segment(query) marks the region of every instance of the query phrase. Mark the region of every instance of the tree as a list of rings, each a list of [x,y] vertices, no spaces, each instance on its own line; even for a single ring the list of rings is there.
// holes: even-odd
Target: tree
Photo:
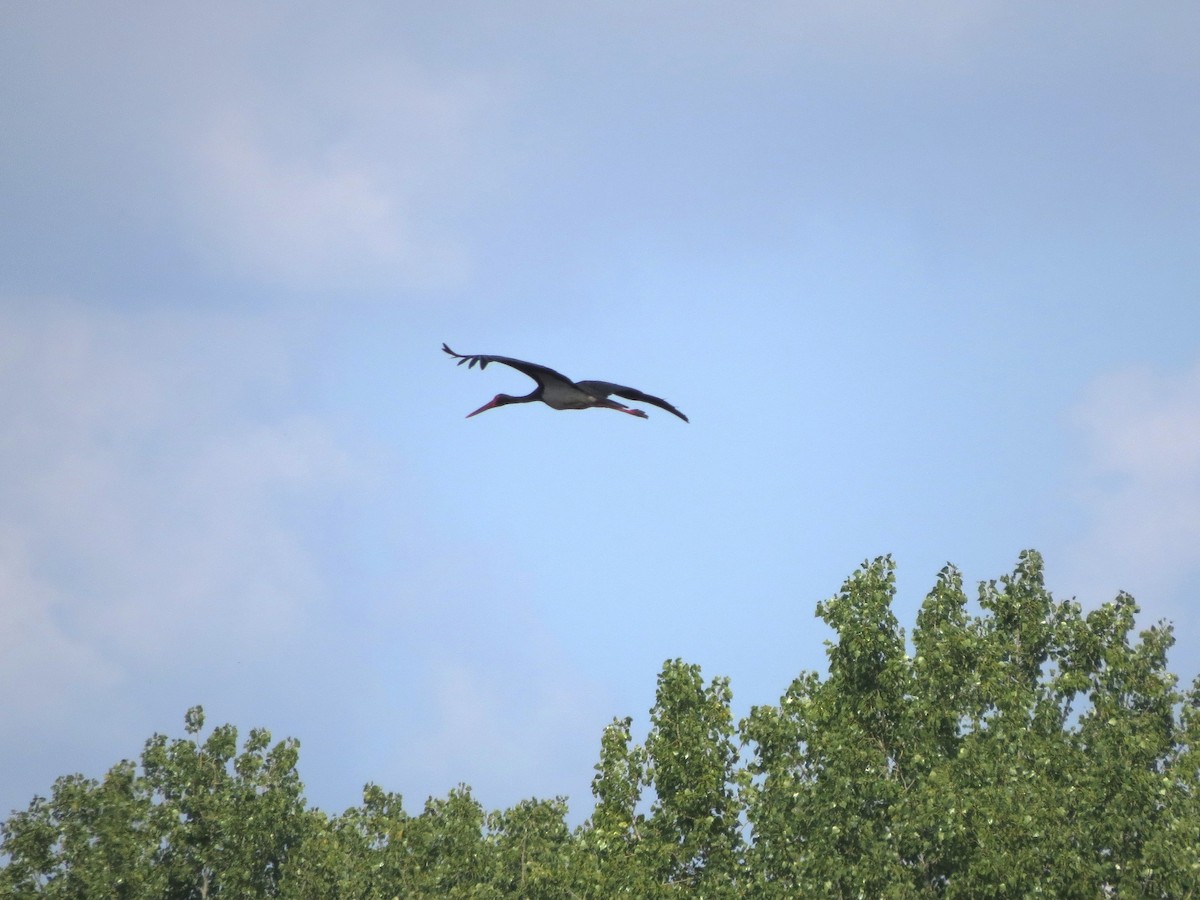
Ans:
[[[1055,602],[1044,587],[1041,556],[1028,551],[1011,576],[980,586],[980,617],[968,617],[960,574],[947,566],[919,612],[911,657],[890,608],[895,577],[890,557],[865,564],[818,613],[837,633],[826,681],[809,674],[797,679],[776,707],[757,707],[742,725],[742,736],[756,746],[744,792],[754,839],[749,864],[763,896],[1009,897],[1038,893],[1058,897],[1194,895],[1200,882],[1200,821],[1197,812],[1197,689],[1182,697],[1165,666],[1171,628],[1157,625],[1130,643],[1136,605],[1124,594],[1085,617],[1076,602]]]
[[[699,667],[676,660],[665,662],[651,715],[651,729],[644,747],[631,745],[631,719],[616,720],[605,730],[593,790],[598,801],[591,820],[580,832],[581,848],[592,864],[585,894],[596,897],[617,896],[655,897],[681,895],[705,897],[735,896],[741,874],[743,849],[740,809],[735,791],[737,751],[728,680],[720,677],[704,687]],[[654,798],[648,815],[637,812],[644,788],[653,788]]]
[[[656,795],[646,829],[653,851],[647,854],[660,882],[679,885],[698,896],[727,896],[740,877],[742,845],[740,811],[735,794],[737,751],[728,678],[715,678],[705,689],[699,667],[676,660],[666,662],[658,681],[656,703],[651,712],[651,729],[646,742],[646,754],[651,763],[648,773]]]
[[[490,839],[495,849],[495,884],[498,896],[513,896],[537,900],[564,897],[564,888],[572,883],[574,857],[571,832],[566,823],[567,807],[565,798],[559,797],[551,801],[525,800],[509,810],[490,814],[487,819]]]
[[[972,613],[960,574],[948,565],[924,600],[910,642],[893,613],[894,565],[888,556],[864,564],[816,613],[833,629],[826,676],[802,672],[775,705],[758,706],[735,725],[728,679],[703,680],[699,667],[671,659],[664,664],[645,742],[633,741],[631,718],[616,719],[602,734],[591,818],[571,832],[565,799],[523,801],[507,811],[487,813],[464,784],[410,816],[400,797],[369,783],[360,805],[334,816],[306,807],[297,770],[299,744],[253,729],[238,754],[236,729],[220,725],[202,741],[203,710],[188,711],[185,739],[150,738],[137,765],[123,760],[99,782],[69,775],[2,825],[0,896],[160,898],[259,897],[313,898],[688,897],[1010,897],[1200,897],[1200,680],[1183,694],[1166,668],[1172,629],[1160,623],[1131,638],[1138,607],[1124,594],[1086,614],[1075,601],[1056,601],[1045,588],[1040,555],[1027,551],[1010,576],[982,584]]]
[[[272,897],[293,848],[302,841],[308,824],[296,768],[299,742],[289,739],[270,747],[271,734],[260,729],[251,731],[241,754],[237,754],[237,729],[227,725],[216,728],[202,745],[193,738],[171,740],[156,734],[145,744],[141,775],[130,760],[116,764],[100,783],[77,775],[58,779],[49,800],[36,797],[26,811],[16,813],[3,825],[3,850],[10,858],[0,878],[0,888],[13,897],[41,893],[52,898],[90,896],[200,898],[217,896]],[[203,710],[196,706],[185,716],[187,734],[195,736],[204,728]]]

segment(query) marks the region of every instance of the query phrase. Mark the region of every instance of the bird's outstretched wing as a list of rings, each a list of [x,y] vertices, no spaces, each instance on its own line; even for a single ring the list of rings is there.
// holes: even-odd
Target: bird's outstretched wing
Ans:
[[[469,369],[477,365],[483,370],[490,363],[499,363],[513,368],[542,384],[554,380],[570,385],[575,384],[564,375],[548,367],[507,357],[492,355],[466,355],[458,354],[451,350],[447,344],[443,343],[443,351],[458,360],[458,365],[467,364]]]
[[[594,395],[606,397],[613,395],[632,401],[652,404],[673,414],[689,423],[689,418],[667,401],[632,388],[602,381],[580,381],[577,386]]]

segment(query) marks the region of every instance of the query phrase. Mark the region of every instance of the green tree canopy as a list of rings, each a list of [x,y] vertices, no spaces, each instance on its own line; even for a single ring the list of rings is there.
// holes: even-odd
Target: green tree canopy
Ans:
[[[631,718],[617,719],[602,732],[592,814],[579,828],[568,828],[566,799],[531,800],[488,814],[464,785],[411,816],[399,796],[367,784],[361,804],[335,816],[307,806],[297,771],[299,744],[253,729],[238,750],[237,730],[224,724],[203,737],[203,710],[189,710],[182,740],[153,735],[137,763],[122,760],[100,781],[68,775],[2,824],[0,896],[160,898],[259,897],[714,897],[1200,897],[1200,681],[1182,693],[1166,667],[1172,629],[1161,623],[1134,636],[1136,605],[1126,594],[1085,614],[1075,601],[1055,601],[1044,586],[1041,557],[1027,551],[1011,575],[981,585],[973,614],[958,571],[944,568],[920,609],[910,641],[893,614],[894,563],[885,557],[864,564],[816,613],[832,628],[827,674],[801,673],[775,705],[759,706],[735,723],[728,679],[703,680],[700,668],[677,659],[664,663],[645,741],[634,742]]]

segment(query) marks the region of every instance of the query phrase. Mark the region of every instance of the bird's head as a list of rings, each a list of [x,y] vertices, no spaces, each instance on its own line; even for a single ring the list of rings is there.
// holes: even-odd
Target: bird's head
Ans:
[[[506,394],[498,394],[490,401],[478,409],[470,413],[466,417],[468,418],[488,410],[510,404],[514,402],[518,402],[521,398],[517,398]]]

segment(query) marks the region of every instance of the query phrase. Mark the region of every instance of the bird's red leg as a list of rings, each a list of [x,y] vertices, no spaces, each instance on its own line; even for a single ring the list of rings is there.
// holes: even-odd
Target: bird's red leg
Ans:
[[[611,401],[605,401],[599,405],[611,409],[635,416],[644,419],[649,417],[643,410],[629,408]]]

